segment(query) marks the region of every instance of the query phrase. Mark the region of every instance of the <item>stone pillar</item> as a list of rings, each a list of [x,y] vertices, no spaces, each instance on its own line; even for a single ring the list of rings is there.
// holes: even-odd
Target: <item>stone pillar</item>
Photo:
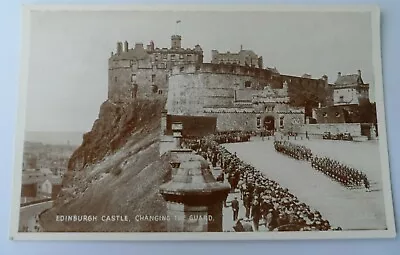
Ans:
[[[208,167],[208,162],[201,156],[191,153],[186,153],[182,152],[181,157],[181,162],[171,180],[167,183],[160,186],[160,193],[167,202],[168,214],[168,223],[167,227],[169,232],[223,232],[222,224],[223,214],[222,215],[223,202],[226,198],[229,192],[230,188],[229,184],[217,182],[213,176],[211,171]]]
[[[176,123],[172,123],[172,128],[173,136],[176,150],[177,149],[181,149],[181,140],[182,136],[183,124],[180,122],[174,122]]]
[[[174,160],[170,162],[170,164],[172,169],[171,173],[173,179],[175,175],[176,175],[181,163],[177,160]]]
[[[370,129],[370,140],[375,140],[377,139],[376,132],[374,124],[371,124]]]
[[[167,111],[165,108],[163,111],[162,109],[161,116],[161,135],[166,135],[167,131]]]

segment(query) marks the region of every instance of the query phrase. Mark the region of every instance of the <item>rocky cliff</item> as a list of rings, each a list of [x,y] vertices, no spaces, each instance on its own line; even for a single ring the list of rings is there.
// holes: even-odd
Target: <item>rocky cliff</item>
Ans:
[[[102,104],[98,118],[95,122],[91,131],[84,135],[83,143],[73,154],[69,162],[68,171],[64,179],[63,188],[53,208],[43,213],[40,218],[40,223],[44,231],[69,232],[118,232],[165,231],[165,222],[157,221],[139,220],[138,216],[155,215],[166,216],[166,205],[158,190],[159,186],[169,179],[170,172],[168,154],[160,159],[159,152],[160,115],[166,101],[150,101],[142,100],[123,105],[115,104],[107,101]],[[80,221],[70,221],[62,220],[61,215],[68,216],[81,216]],[[113,220],[112,216],[121,216],[123,220]]]
[[[166,101],[158,100],[139,100],[131,102],[127,104],[116,104],[107,100],[101,105],[98,118],[94,123],[91,131],[84,135],[82,144],[74,153],[69,161],[68,168],[71,171],[78,171],[89,165],[96,163],[101,160],[106,156],[116,151],[124,145],[129,140],[130,136],[141,129],[143,129],[143,132],[149,131],[149,125],[155,121],[160,121],[160,113]]]

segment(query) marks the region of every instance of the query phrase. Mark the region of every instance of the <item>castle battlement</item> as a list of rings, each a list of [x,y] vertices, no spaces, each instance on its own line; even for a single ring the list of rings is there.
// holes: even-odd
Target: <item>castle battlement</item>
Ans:
[[[275,69],[269,68],[265,69],[254,67],[241,66],[237,65],[227,64],[201,63],[203,64],[191,64],[175,66],[172,69],[171,75],[192,74],[206,73],[221,74],[227,74],[243,76],[248,76],[256,78],[266,79],[279,74]]]
[[[129,44],[126,40],[124,43],[117,41],[116,52],[111,52],[111,56],[110,59],[125,59],[123,58],[131,59],[136,57],[135,51],[141,51],[141,55],[145,54],[154,55],[185,54],[203,55],[203,51],[200,45],[196,45],[192,48],[183,48],[181,43],[182,37],[179,35],[171,35],[171,44],[170,48],[164,47],[160,48],[155,46],[154,42],[152,40],[145,48],[143,42],[136,42],[134,48],[129,48]]]

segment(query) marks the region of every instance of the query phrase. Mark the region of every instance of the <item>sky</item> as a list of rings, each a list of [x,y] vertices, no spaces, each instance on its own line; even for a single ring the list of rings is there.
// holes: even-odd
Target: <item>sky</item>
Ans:
[[[264,66],[275,67],[283,74],[300,76],[306,73],[311,74],[313,78],[319,78],[326,74],[332,84],[336,80],[338,71],[344,74],[356,73],[360,68],[365,83],[370,83],[370,96],[373,101],[374,79],[373,71],[371,19],[369,13],[339,12],[185,12],[162,11],[158,12],[134,11],[56,11],[48,12],[34,11],[31,16],[31,28],[27,99],[26,106],[26,131],[77,132],[89,132],[98,114],[100,105],[107,99],[108,73],[108,59],[112,51],[116,51],[116,41],[128,41],[132,48],[136,42],[143,42],[146,46],[152,39],[157,47],[170,47],[170,38],[172,34],[178,33],[182,35],[182,47],[191,48],[198,44],[203,48],[205,61],[209,63],[212,48],[222,52],[238,52],[242,44],[245,49],[250,49],[263,58]],[[177,25],[176,20],[182,21]]]

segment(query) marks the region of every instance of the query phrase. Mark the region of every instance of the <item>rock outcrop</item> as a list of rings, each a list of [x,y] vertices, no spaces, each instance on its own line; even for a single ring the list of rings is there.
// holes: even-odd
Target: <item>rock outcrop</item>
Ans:
[[[75,151],[70,159],[67,173],[64,179],[63,188],[57,199],[53,208],[43,213],[40,217],[40,223],[45,231],[56,232],[125,232],[166,231],[166,222],[161,220],[154,220],[154,216],[166,216],[166,205],[158,190],[159,186],[170,178],[170,169],[168,155],[159,157],[160,128],[160,115],[166,101],[140,100],[126,104],[114,104],[108,101],[104,102],[100,109],[99,117],[95,122],[91,131],[85,134],[82,145]],[[56,215],[81,216],[80,221],[70,221],[62,220]],[[113,220],[112,216],[120,216],[120,220]],[[146,216],[153,216],[153,220],[142,218]],[[87,216],[86,221],[82,216]],[[93,217],[90,221],[88,216]]]
[[[98,118],[94,123],[91,131],[84,135],[82,145],[75,151],[70,160],[68,166],[68,171],[78,171],[90,165],[98,162],[103,159],[106,155],[113,153],[123,146],[129,139],[132,134],[140,129],[148,130],[148,125],[155,121],[160,121],[160,114],[165,102],[160,100],[138,100],[123,104],[116,104],[107,100],[101,105]]]

